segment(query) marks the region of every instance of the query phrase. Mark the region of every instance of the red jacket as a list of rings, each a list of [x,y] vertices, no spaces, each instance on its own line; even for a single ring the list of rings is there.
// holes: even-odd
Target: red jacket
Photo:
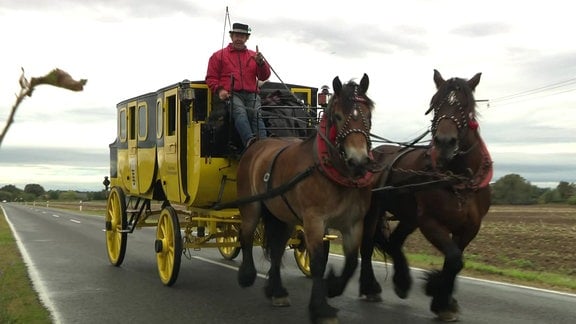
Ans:
[[[245,91],[254,93],[259,91],[257,85],[257,80],[265,81],[270,77],[271,73],[269,65],[265,62],[260,67],[253,58],[257,53],[246,48],[242,50],[235,50],[231,43],[227,47],[215,52],[209,59],[205,82],[214,94],[220,89],[231,90],[231,76],[234,80],[234,91]]]

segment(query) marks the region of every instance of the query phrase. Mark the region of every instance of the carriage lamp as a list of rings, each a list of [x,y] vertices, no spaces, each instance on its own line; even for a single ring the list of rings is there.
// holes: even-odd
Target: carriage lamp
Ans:
[[[186,80],[181,81],[179,85],[179,92],[180,100],[186,100],[190,101],[194,99],[194,90],[190,87],[191,82],[189,80],[185,79]]]
[[[190,111],[192,107],[191,107],[193,102],[195,98],[194,89],[190,87],[191,82],[187,79],[185,79],[179,83],[179,90],[180,104],[183,109],[186,113],[189,119],[190,117],[187,113]]]
[[[328,103],[332,95],[332,93],[330,93],[329,88],[326,84],[321,87],[321,91],[318,95],[318,105],[325,108],[326,107],[328,106]]]

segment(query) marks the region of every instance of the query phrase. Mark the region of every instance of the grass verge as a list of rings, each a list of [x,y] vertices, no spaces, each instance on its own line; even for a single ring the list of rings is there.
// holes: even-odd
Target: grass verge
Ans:
[[[459,275],[477,278],[527,286],[537,288],[572,293],[576,293],[576,279],[571,276],[547,272],[521,270],[512,268],[503,268],[485,264],[478,262],[469,260],[465,260],[465,266]],[[410,266],[426,270],[441,269],[444,261],[442,257],[410,253],[405,253]],[[343,254],[341,245],[332,242],[330,249],[330,253]],[[378,253],[374,253],[373,260],[392,262],[389,257],[386,258]]]
[[[10,324],[23,323],[38,324],[53,323],[49,312],[40,301],[36,292],[33,288],[26,266],[23,261],[15,240],[1,208],[0,209],[0,317],[0,323]]]
[[[576,293],[576,279],[570,276],[554,273],[538,271],[521,270],[513,268],[505,268],[488,265],[478,262],[469,260],[465,260],[465,268],[462,270],[461,275],[478,278],[522,285],[538,288],[572,293]],[[406,254],[411,266],[426,269],[441,269],[443,262],[443,258],[432,256],[417,254]]]

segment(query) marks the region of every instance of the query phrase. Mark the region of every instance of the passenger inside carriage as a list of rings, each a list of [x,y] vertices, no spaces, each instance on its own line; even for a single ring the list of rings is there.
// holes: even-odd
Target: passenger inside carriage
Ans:
[[[266,128],[259,110],[261,106],[261,99],[259,93],[258,80],[265,81],[270,77],[271,73],[270,67],[260,52],[251,50],[246,47],[246,43],[250,35],[250,26],[240,23],[234,23],[230,32],[231,42],[225,47],[213,53],[208,62],[207,74],[205,79],[206,83],[214,95],[221,100],[229,102],[231,106],[233,122],[243,144],[246,148],[257,139],[267,137]]]

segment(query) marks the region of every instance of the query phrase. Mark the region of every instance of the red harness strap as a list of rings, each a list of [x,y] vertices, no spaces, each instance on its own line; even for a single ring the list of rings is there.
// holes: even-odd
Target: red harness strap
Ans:
[[[478,138],[479,143],[477,144],[481,152],[481,163],[480,167],[473,176],[470,181],[464,184],[456,185],[457,188],[467,188],[476,190],[477,189],[483,188],[488,186],[493,176],[493,163],[490,154],[484,141],[480,138]],[[432,166],[435,170],[436,168],[437,152],[434,146],[427,152],[430,155]]]
[[[493,176],[493,163],[489,152],[485,143],[480,138],[480,148],[482,155],[482,164],[480,168],[472,181],[473,185],[477,188],[483,188],[488,186]]]
[[[322,136],[318,135],[316,136],[319,170],[328,178],[337,183],[347,187],[362,188],[370,185],[374,175],[372,172],[368,172],[361,178],[355,179],[344,175],[336,168],[334,166],[331,160],[330,150],[328,145]],[[318,131],[319,133],[326,134],[327,121],[325,114],[321,118]],[[331,143],[334,144],[336,139],[337,131],[335,126],[332,126],[328,134],[328,138]]]

